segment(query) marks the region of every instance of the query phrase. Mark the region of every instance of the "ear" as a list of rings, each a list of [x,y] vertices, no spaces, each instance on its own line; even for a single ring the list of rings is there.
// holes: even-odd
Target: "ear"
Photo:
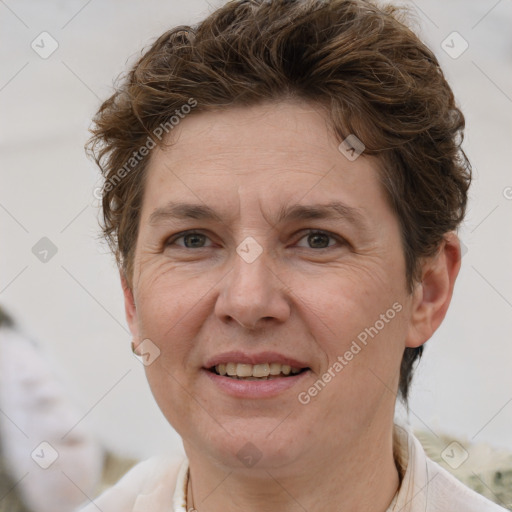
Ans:
[[[120,270],[120,277],[124,295],[125,313],[129,328],[134,339],[138,339],[139,332],[137,315],[135,302],[132,290],[128,284],[127,280],[124,274],[123,270]]]
[[[461,265],[460,242],[454,231],[446,234],[437,254],[425,261],[422,267],[422,281],[416,285],[413,295],[413,301],[409,329],[406,341],[406,347],[418,347],[427,341],[439,327],[445,316],[452,297],[455,282]]]

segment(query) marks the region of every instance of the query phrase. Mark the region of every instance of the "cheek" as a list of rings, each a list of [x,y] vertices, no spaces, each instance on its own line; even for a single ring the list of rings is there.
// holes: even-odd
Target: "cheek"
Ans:
[[[389,404],[395,400],[394,391],[398,384],[400,365],[403,352],[406,327],[405,308],[398,302],[386,303],[382,308],[369,304],[359,308],[353,302],[354,314],[349,313],[341,307],[331,315],[331,328],[334,332],[321,339],[323,350],[327,357],[321,372],[304,392],[311,397],[311,412],[313,416],[322,415],[326,422],[348,430],[357,429],[371,421],[373,416],[382,404]],[[330,404],[326,409],[325,404]]]
[[[408,297],[399,278],[399,287],[393,285],[393,280],[379,274],[366,272],[332,274],[329,278],[312,280],[307,287],[307,296],[303,296],[302,316],[305,322],[310,328],[320,349],[323,353],[322,373],[330,370],[337,375],[345,377],[336,379],[339,386],[361,390],[378,384],[379,378],[390,385],[398,372],[406,338]],[[341,371],[333,368],[334,363],[339,357],[343,358]]]
[[[371,325],[396,302],[401,302],[404,298],[404,291],[394,285],[393,280],[380,268],[344,268],[336,269],[328,273],[301,279],[301,287],[296,290],[303,308],[318,318],[324,326],[327,333],[336,336],[340,335],[344,338],[356,334],[358,330]]]
[[[166,286],[161,286],[162,282],[157,286],[142,289],[137,308],[137,313],[139,325],[139,335],[141,339],[148,339],[158,347],[159,353],[158,365],[151,367],[146,367],[149,376],[153,371],[157,371],[161,367],[161,371],[173,371],[176,366],[183,366],[187,351],[190,344],[186,342],[193,336],[193,327],[190,323],[190,319],[193,315],[195,299],[179,292],[174,287]]]
[[[174,329],[178,329],[191,320],[190,316],[196,309],[200,309],[202,300],[215,282],[204,274],[181,271],[168,263],[164,261],[160,263],[147,264],[140,276],[137,291],[138,315],[143,327],[143,332],[162,335]]]

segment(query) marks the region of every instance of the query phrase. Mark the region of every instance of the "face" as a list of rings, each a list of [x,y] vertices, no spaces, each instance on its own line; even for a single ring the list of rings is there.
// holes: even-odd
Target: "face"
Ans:
[[[329,455],[332,451],[358,443],[369,430],[392,423],[400,363],[411,329],[412,296],[407,292],[405,269],[399,226],[378,180],[377,161],[363,154],[352,161],[342,154],[320,108],[300,103],[282,103],[190,115],[173,130],[173,146],[166,150],[154,149],[149,165],[135,255],[132,292],[125,289],[128,319],[136,341],[158,347],[159,356],[145,367],[149,383],[161,411],[184,440],[184,447],[227,465],[240,465],[240,456],[252,451],[262,458],[258,467],[275,467]],[[253,376],[252,380],[217,374],[227,372]]]

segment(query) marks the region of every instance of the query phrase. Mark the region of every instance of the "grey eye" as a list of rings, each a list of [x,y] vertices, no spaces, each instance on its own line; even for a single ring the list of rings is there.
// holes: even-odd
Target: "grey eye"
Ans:
[[[209,245],[205,245],[205,242],[210,239],[205,235],[201,233],[197,232],[189,232],[180,234],[170,239],[167,243],[168,246],[173,245],[178,245],[179,247],[190,248],[200,248],[209,247]],[[177,241],[183,239],[183,244],[176,244]]]
[[[301,238],[301,240],[306,239],[308,244],[308,248],[321,249],[328,248],[334,244],[329,244],[329,240],[335,240],[333,236],[325,232],[321,231],[311,231]]]

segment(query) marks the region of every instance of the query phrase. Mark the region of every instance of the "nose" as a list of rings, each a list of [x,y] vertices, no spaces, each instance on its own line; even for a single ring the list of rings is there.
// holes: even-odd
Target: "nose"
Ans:
[[[224,322],[236,322],[246,329],[252,330],[265,326],[273,321],[277,323],[284,323],[290,315],[290,306],[286,292],[288,287],[273,267],[271,257],[264,251],[253,261],[248,261],[235,252],[232,261],[232,269],[221,282],[222,287],[215,305],[215,314]]]

